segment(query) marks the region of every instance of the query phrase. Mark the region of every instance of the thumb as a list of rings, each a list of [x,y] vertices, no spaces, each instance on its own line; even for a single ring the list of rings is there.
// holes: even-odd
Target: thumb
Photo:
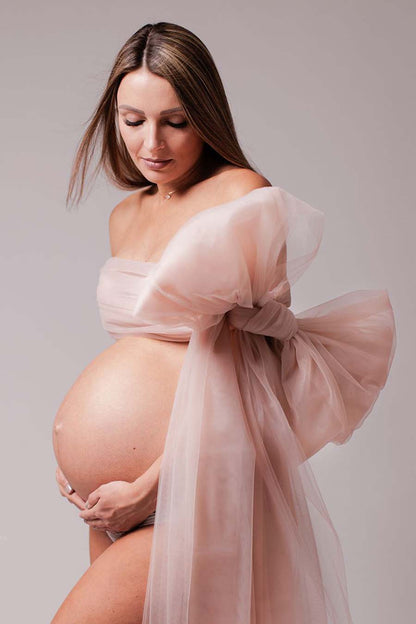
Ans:
[[[95,505],[99,501],[100,497],[99,488],[97,488],[97,489],[90,493],[86,500],[85,505],[85,509],[89,509]]]

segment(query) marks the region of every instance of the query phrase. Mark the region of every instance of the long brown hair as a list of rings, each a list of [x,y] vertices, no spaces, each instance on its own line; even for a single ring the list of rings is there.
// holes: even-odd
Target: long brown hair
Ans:
[[[86,174],[92,160],[98,139],[101,139],[100,157],[93,174],[93,180],[102,168],[112,183],[123,189],[137,189],[141,187],[152,185],[137,168],[130,156],[120,135],[117,120],[117,93],[120,82],[125,75],[144,66],[153,73],[168,80],[181,103],[187,120],[204,142],[201,158],[192,170],[176,188],[185,189],[200,179],[208,178],[219,165],[227,163],[257,171],[248,161],[239,145],[230,109],[222,82],[210,52],[197,36],[184,27],[169,22],[159,22],[154,24],[146,24],[131,36],[118,53],[108,79],[107,84],[95,110],[89,119],[87,128],[79,143],[72,166],[66,203],[79,203],[84,192]]]

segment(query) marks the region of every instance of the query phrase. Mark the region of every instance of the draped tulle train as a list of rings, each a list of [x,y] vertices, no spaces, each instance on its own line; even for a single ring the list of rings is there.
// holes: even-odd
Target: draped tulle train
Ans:
[[[233,201],[199,212],[183,225],[169,243],[161,259],[143,280],[132,315],[136,332],[171,339],[183,335],[183,326],[190,327],[190,340],[178,382],[161,466],[151,558],[143,617],[143,624],[351,624],[343,556],[340,543],[307,460],[328,442],[344,444],[370,412],[387,379],[395,349],[396,338],[393,312],[386,290],[364,290],[346,293],[296,315],[290,310],[291,287],[315,257],[322,238],[324,214],[278,187],[263,187]]]

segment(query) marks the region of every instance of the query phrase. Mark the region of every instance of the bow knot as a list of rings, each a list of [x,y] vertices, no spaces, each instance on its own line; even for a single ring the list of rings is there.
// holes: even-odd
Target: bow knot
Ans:
[[[235,328],[241,330],[273,337],[281,341],[289,340],[298,331],[298,325],[296,317],[290,309],[284,304],[274,299],[270,299],[263,305],[250,308],[237,305],[227,313],[228,320]]]

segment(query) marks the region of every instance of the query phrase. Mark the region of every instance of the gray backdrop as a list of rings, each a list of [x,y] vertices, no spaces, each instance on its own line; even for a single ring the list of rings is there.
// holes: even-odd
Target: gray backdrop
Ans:
[[[2,397],[0,554],[2,579],[0,607],[4,621],[46,624],[88,565],[88,527],[60,495],[55,480],[56,465],[52,444],[52,421],[65,394],[86,365],[112,342],[100,325],[95,296],[98,270],[109,255],[108,216],[113,206],[125,195],[101,178],[77,213],[66,211],[64,205],[71,162],[79,138],[103,88],[116,53],[130,35],[147,22],[173,21],[193,30],[208,46],[222,75],[243,149],[275,186],[281,186],[326,213],[326,227],[320,253],[292,293],[295,313],[350,290],[387,287],[396,314],[398,346],[389,380],[368,420],[345,447],[327,446],[310,461],[343,547],[354,624],[387,624],[410,621],[414,615],[415,510],[414,413],[411,391],[414,375],[414,277],[409,268],[414,248],[414,218],[415,120],[412,112],[415,100],[415,4],[410,0],[297,1],[251,2],[213,0],[198,8],[192,0],[160,1],[152,11],[145,2],[27,2],[3,4],[1,19],[2,71],[1,126],[2,152],[1,302],[2,324]]]

